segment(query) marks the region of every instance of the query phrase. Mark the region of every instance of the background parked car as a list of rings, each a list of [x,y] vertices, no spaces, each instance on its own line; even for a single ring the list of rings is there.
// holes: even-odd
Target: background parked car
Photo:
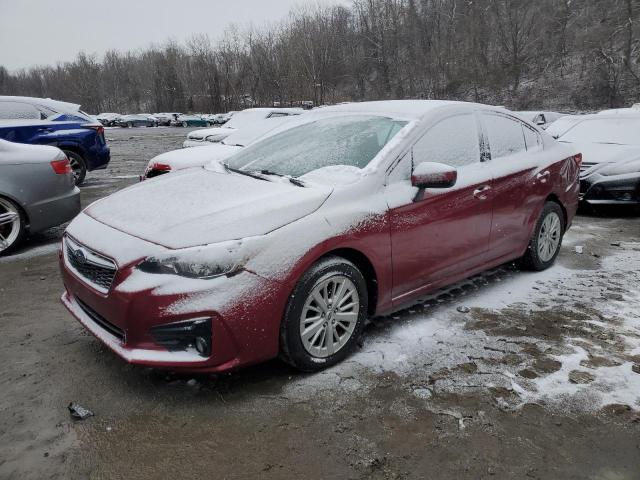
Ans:
[[[515,114],[541,128],[545,129],[552,123],[565,115],[557,112],[543,111],[517,111],[519,112],[514,112]]]
[[[157,125],[157,120],[150,118],[146,115],[138,114],[131,114],[129,115],[124,115],[120,117],[116,121],[116,126],[131,128],[132,127],[153,127]]]
[[[294,117],[286,116],[271,118],[266,121],[256,123],[251,126],[233,133],[220,142],[192,148],[184,148],[160,154],[150,160],[145,170],[143,177],[145,179],[176,171],[199,166],[204,166],[214,161],[223,161],[246,146],[264,137],[270,133],[284,128],[293,123]]]
[[[629,112],[622,114],[617,113],[575,116],[566,130],[558,136],[558,141],[576,145],[582,155],[580,199],[590,205],[640,205],[640,111],[633,114]]]
[[[0,138],[14,142],[57,146],[64,151],[71,163],[77,186],[82,184],[88,171],[106,168],[110,159],[110,152],[104,136],[104,127],[87,114],[81,111],[79,105],[47,99],[27,97],[16,97],[0,96]]]
[[[241,129],[250,127],[266,120],[281,117],[285,117],[302,114],[305,110],[293,108],[253,108],[234,113],[230,120],[225,123],[222,127],[217,127],[190,132],[187,136],[187,140],[183,143],[183,147],[192,147],[204,145],[208,142],[213,143],[219,142],[236,131]]]
[[[121,115],[122,114],[114,113],[101,113],[96,116],[96,119],[104,126],[108,127],[112,127],[116,125],[117,118],[118,119]]]
[[[170,126],[172,121],[176,120],[178,116],[183,114],[176,112],[172,113],[168,112],[164,112],[162,113],[157,113],[153,114],[157,121],[159,126]]]
[[[16,247],[27,233],[35,233],[71,220],[80,210],[80,190],[75,186],[73,173],[70,163],[64,152],[57,148],[43,145],[27,145],[0,140],[0,256],[8,253]]]
[[[208,121],[199,116],[193,115],[179,115],[175,120],[170,123],[174,126],[191,127],[199,127],[208,126]]]

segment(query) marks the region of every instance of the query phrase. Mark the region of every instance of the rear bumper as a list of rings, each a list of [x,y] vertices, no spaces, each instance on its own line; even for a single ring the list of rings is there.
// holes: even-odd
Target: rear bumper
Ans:
[[[580,184],[580,200],[591,205],[640,205],[640,172],[636,174],[620,176],[606,176],[595,173],[581,179]]]
[[[107,168],[108,164],[110,160],[110,151],[109,147],[105,145],[105,146],[98,148],[93,149],[88,152],[86,158],[88,171],[103,169]]]
[[[34,233],[56,226],[60,225],[71,220],[81,211],[80,195],[80,191],[76,186],[69,192],[57,197],[48,199],[29,206],[28,211],[30,223],[30,232]]]

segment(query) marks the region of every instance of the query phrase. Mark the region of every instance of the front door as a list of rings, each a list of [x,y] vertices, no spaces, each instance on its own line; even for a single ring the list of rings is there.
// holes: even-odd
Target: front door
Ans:
[[[476,117],[472,112],[446,118],[435,124],[415,144],[412,149],[391,173],[386,186],[391,229],[394,304],[399,305],[427,290],[434,284],[440,284],[480,265],[485,261],[491,231],[492,209],[492,177],[489,163],[481,162],[480,152],[481,138]],[[425,161],[444,163],[457,168],[458,178],[453,188],[429,189],[419,192],[411,187],[410,178],[412,166]]]

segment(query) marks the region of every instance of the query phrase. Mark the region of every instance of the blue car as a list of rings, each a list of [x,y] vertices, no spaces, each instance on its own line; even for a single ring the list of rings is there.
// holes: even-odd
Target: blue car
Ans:
[[[79,105],[47,99],[27,97],[0,96],[0,139],[18,143],[48,145],[56,146],[65,152],[71,163],[76,185],[82,184],[88,171],[107,168],[110,158],[110,152],[104,136],[104,127],[89,115],[81,111]]]

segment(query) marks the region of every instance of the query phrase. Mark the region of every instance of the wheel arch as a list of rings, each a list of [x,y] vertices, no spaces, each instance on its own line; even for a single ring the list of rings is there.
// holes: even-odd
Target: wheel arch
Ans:
[[[374,266],[370,259],[362,251],[349,247],[342,247],[328,251],[314,261],[314,263],[326,257],[335,256],[340,257],[354,264],[360,271],[364,277],[368,295],[368,306],[367,310],[369,315],[374,315],[377,307],[378,297],[378,277]]]
[[[553,202],[557,204],[560,208],[563,214],[564,228],[567,229],[568,217],[567,211],[565,207],[560,199],[555,193],[551,193],[546,197],[545,202]]]

